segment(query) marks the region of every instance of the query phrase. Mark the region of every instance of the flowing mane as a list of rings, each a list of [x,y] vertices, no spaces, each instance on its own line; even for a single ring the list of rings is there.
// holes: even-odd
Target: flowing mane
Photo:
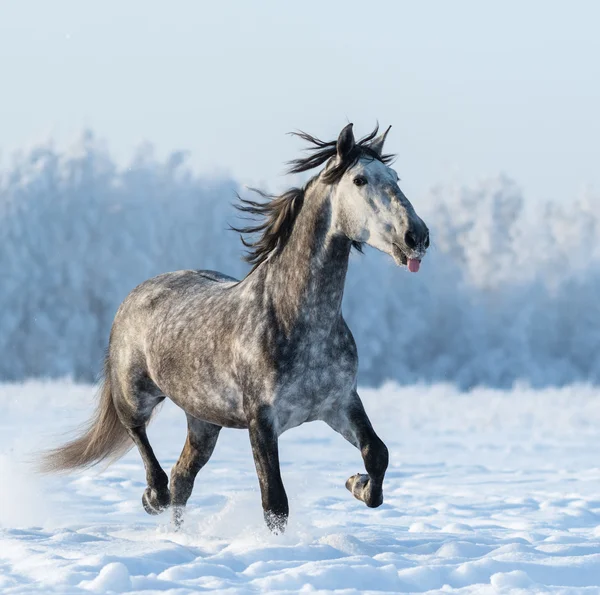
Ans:
[[[248,250],[243,259],[255,268],[267,259],[271,253],[282,248],[289,238],[295,222],[304,202],[305,192],[318,175],[311,178],[303,188],[292,188],[280,195],[271,195],[254,188],[249,189],[264,198],[264,203],[238,197],[241,204],[236,205],[237,209],[260,219],[256,224],[242,227],[230,227],[241,235],[241,241]],[[378,125],[372,132],[356,142],[354,149],[342,160],[334,165],[329,165],[320,176],[320,180],[326,184],[333,184],[338,182],[348,169],[352,167],[362,158],[377,160],[388,165],[393,159],[395,155],[387,154],[381,155],[370,146],[378,134]],[[306,151],[311,153],[307,156],[290,161],[287,173],[299,173],[311,170],[337,158],[337,141],[323,141],[302,131],[289,133],[309,143]],[[260,234],[259,238],[253,241],[243,238],[247,234]],[[353,242],[354,247],[361,251],[361,243]]]

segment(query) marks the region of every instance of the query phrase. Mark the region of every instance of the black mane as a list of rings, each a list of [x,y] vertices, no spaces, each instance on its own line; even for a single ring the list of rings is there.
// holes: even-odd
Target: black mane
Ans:
[[[372,132],[358,141],[352,150],[343,161],[329,168],[321,177],[321,181],[327,184],[332,184],[338,182],[347,170],[358,162],[362,157],[380,161],[385,164],[391,163],[395,155],[380,155],[372,149],[371,144],[378,133],[378,125]],[[324,142],[302,131],[290,133],[312,144],[307,149],[311,154],[306,157],[293,160],[287,163],[291,166],[287,173],[300,173],[317,167],[337,156],[337,141]]]
[[[244,259],[256,268],[274,251],[282,248],[288,240],[297,217],[302,207],[307,189],[317,176],[314,176],[303,188],[293,188],[278,196],[268,194],[256,189],[250,189],[264,198],[267,202],[257,202],[237,196],[242,204],[235,205],[237,209],[261,219],[257,224],[243,227],[231,227],[232,231],[240,232],[242,244],[249,249]],[[378,133],[378,125],[372,132],[358,141],[350,153],[340,162],[330,166],[320,175],[320,180],[326,184],[333,184],[338,182],[349,168],[353,167],[361,158],[377,160],[385,164],[391,163],[394,155],[380,155],[370,146]],[[322,141],[304,132],[289,133],[306,141],[311,145],[306,150],[312,154],[289,162],[288,173],[300,173],[316,168],[337,157],[337,141]],[[262,234],[256,241],[246,241],[243,234]],[[354,241],[352,245],[360,251],[360,243]]]

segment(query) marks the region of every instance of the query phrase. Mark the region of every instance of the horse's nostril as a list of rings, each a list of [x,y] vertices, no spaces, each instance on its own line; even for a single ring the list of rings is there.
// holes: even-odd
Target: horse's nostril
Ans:
[[[405,234],[405,242],[406,246],[410,249],[415,249],[417,246],[417,242],[415,237],[411,231],[407,231]]]
[[[429,248],[430,242],[429,232],[426,232],[425,241],[424,239],[424,244],[425,248]]]

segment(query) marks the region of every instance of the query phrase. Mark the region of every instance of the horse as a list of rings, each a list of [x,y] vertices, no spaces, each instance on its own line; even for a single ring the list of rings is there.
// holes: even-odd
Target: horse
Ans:
[[[289,162],[289,173],[305,172],[326,165],[301,188],[294,188],[276,197],[259,191],[261,200],[239,199],[238,208],[250,216],[253,224],[237,229],[248,251],[245,258],[253,267],[241,281],[216,271],[184,270],[162,274],[138,285],[120,305],[112,326],[96,411],[81,435],[63,446],[46,452],[41,466],[45,472],[62,472],[117,459],[135,444],[144,463],[147,484],[142,497],[143,508],[152,515],[171,507],[173,525],[179,529],[197,474],[210,459],[222,428],[248,429],[257,473],[266,525],[274,534],[284,532],[290,510],[280,471],[278,439],[285,431],[310,421],[322,420],[360,450],[366,471],[349,477],[345,487],[369,508],[383,503],[383,483],[389,457],[387,447],[374,431],[357,391],[358,354],[354,338],[342,315],[342,299],[351,250],[367,244],[391,256],[398,265],[416,273],[429,245],[429,230],[398,186],[399,176],[390,166],[394,156],[382,152],[389,129],[378,135],[378,128],[356,142],[352,124],[347,124],[334,141],[326,142],[301,131],[294,133],[308,144],[307,155]],[[168,396],[187,416],[187,440],[169,478],[155,456],[145,430],[156,406]]]

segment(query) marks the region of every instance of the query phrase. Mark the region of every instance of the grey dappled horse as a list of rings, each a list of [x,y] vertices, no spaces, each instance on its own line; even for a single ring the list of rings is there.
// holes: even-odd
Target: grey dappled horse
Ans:
[[[324,142],[301,132],[297,135],[310,144],[309,156],[293,161],[290,173],[302,172],[326,164],[302,189],[295,188],[278,197],[263,196],[266,202],[242,201],[241,210],[262,217],[260,223],[237,231],[260,234],[256,242],[245,241],[252,270],[241,282],[217,272],[185,270],[163,274],[142,283],[129,294],[116,314],[110,337],[98,409],[83,436],[45,455],[45,470],[58,471],[83,467],[120,456],[135,442],[144,462],[148,485],[142,498],[145,510],[154,515],[172,505],[174,525],[179,526],[198,471],[208,462],[222,427],[248,429],[260,486],[266,523],[273,532],[284,531],[289,510],[279,466],[278,438],[284,431],[309,421],[323,420],[361,451],[367,473],[350,476],[345,486],[369,507],[377,507],[383,502],[382,485],[388,462],[388,450],[373,429],[357,392],[358,350],[340,309],[351,248],[366,243],[392,256],[397,263],[416,273],[430,243],[428,230],[398,186],[398,174],[388,166],[392,156],[383,154],[384,134],[376,137],[377,129],[356,143],[351,123],[342,130],[337,141]],[[148,441],[146,427],[154,409],[167,396],[187,413],[188,438],[168,480]]]

